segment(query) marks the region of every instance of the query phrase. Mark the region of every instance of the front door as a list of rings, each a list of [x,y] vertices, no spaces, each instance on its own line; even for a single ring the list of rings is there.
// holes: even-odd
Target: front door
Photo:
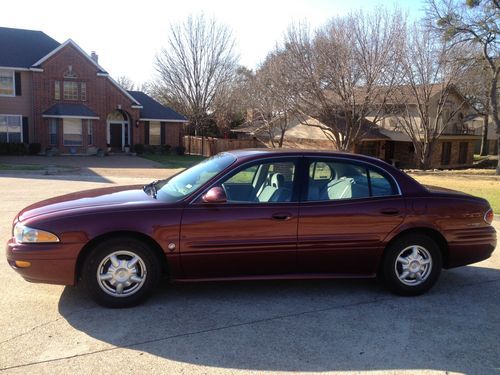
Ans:
[[[123,142],[123,132],[122,127],[123,127],[121,123],[110,123],[110,145],[113,151],[120,151],[122,150]]]
[[[296,165],[296,159],[279,159],[279,161],[262,161],[242,168],[218,183],[226,192],[227,202],[220,204],[209,204],[198,201],[193,203],[185,209],[182,219],[181,232],[181,263],[186,278],[246,277],[286,274],[296,271],[296,251],[298,212],[297,195],[294,188]]]

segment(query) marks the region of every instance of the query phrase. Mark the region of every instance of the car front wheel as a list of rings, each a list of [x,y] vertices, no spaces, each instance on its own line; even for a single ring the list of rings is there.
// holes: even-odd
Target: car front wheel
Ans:
[[[140,303],[147,298],[159,281],[161,271],[159,263],[151,249],[144,243],[135,239],[111,239],[100,243],[91,251],[84,264],[82,278],[85,285],[91,297],[99,304],[109,307],[130,307]]]
[[[418,295],[423,293],[430,289],[436,282],[440,275],[442,264],[442,259],[439,247],[433,239],[425,235],[416,234],[414,235],[408,235],[397,240],[387,248],[383,263],[383,278],[389,289],[397,294],[404,295]]]

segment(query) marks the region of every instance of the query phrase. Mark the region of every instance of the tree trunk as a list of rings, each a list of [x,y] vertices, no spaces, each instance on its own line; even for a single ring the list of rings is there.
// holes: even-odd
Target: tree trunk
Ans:
[[[487,111],[483,116],[483,127],[481,144],[480,155],[483,156],[487,156],[489,153],[488,131],[489,119],[489,114]]]
[[[422,150],[421,167],[421,169],[426,170],[430,169],[431,167],[432,156],[433,154],[435,142],[433,140],[431,143],[430,141],[427,145],[426,144]]]
[[[490,107],[494,123],[495,123],[496,131],[498,139],[497,142],[500,142],[500,120],[498,115],[497,98],[497,84],[499,72],[497,68],[493,75],[493,79],[491,80],[490,93],[489,97],[490,101]],[[498,162],[496,170],[496,174],[500,176],[500,146],[498,149]]]

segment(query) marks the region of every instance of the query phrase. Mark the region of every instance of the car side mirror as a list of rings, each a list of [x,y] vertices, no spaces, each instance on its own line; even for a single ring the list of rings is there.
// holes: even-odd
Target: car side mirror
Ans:
[[[225,193],[223,188],[221,187],[215,186],[217,187],[213,187],[206,192],[202,197],[202,201],[205,203],[226,203],[227,201],[227,197]]]

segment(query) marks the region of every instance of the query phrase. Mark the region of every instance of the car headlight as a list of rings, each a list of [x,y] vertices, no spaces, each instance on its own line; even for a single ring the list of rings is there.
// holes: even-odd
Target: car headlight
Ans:
[[[38,229],[33,228],[17,223],[14,228],[13,234],[15,238],[18,243],[49,243],[60,242],[59,238],[55,234],[45,231]]]

